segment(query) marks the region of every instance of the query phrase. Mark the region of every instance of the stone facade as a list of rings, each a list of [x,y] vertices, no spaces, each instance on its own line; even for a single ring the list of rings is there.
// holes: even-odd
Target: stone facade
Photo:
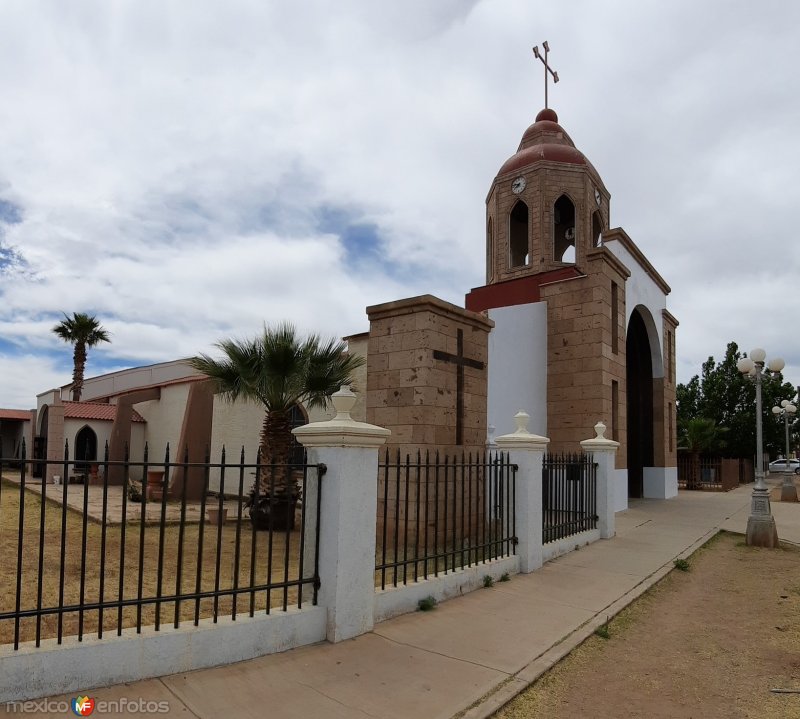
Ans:
[[[559,124],[556,112],[545,108],[525,132],[516,153],[503,164],[492,183],[486,201],[486,285],[468,292],[465,303],[470,310],[490,313],[503,337],[514,336],[516,322],[522,321],[531,336],[522,357],[513,356],[513,349],[493,342],[489,362],[492,421],[503,422],[516,411],[516,397],[501,384],[508,375],[529,385],[520,395],[535,406],[526,409],[537,419],[537,431],[546,431],[552,452],[575,452],[599,419],[607,425],[610,438],[621,444],[615,465],[631,496],[672,496],[676,493],[675,410],[675,333],[678,321],[665,309],[670,288],[622,228],[610,229],[610,195],[598,173]],[[528,367],[534,353],[530,342],[546,344],[546,380]],[[500,311],[511,307],[530,308],[545,305],[546,322],[533,312]],[[627,506],[623,496],[616,509]],[[534,398],[529,388],[537,387]]]
[[[607,424],[611,438],[619,442],[623,449],[617,459],[617,467],[624,467],[625,413],[618,408],[625,406],[625,315],[624,284],[630,273],[606,248],[596,248],[587,252],[586,264],[587,274],[573,279],[541,285],[541,297],[547,304],[548,323],[547,414],[547,431],[551,441],[551,452],[574,452],[581,439],[590,435],[596,422],[601,419]],[[612,316],[612,288],[615,284],[619,288],[616,313]]]
[[[443,451],[483,451],[486,438],[488,334],[494,324],[485,317],[428,295],[367,307],[369,326],[366,421],[391,429],[392,434],[387,443],[389,450],[414,451],[426,447]],[[464,360],[461,397],[463,404],[462,419],[458,419],[459,354]],[[457,437],[460,424],[462,437]]]

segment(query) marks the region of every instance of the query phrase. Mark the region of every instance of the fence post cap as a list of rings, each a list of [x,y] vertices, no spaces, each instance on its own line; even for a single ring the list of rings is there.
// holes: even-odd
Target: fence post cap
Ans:
[[[585,451],[603,451],[616,450],[619,446],[619,442],[609,439],[605,437],[606,426],[602,421],[598,421],[594,427],[596,436],[590,439],[584,440],[580,443]]]
[[[499,447],[510,449],[526,449],[545,450],[549,442],[549,438],[533,434],[528,431],[528,424],[530,420],[530,415],[523,410],[519,410],[514,417],[516,429],[513,433],[500,436],[495,439],[495,444]]]
[[[357,398],[348,385],[343,385],[331,398],[336,414],[331,420],[306,424],[291,430],[298,440],[304,447],[347,447],[376,448],[384,445],[391,433],[390,429],[353,420],[350,414]]]

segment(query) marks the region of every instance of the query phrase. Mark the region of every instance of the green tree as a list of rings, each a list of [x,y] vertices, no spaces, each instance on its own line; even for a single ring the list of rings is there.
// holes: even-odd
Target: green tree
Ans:
[[[73,313],[72,317],[65,314],[63,320],[52,328],[53,332],[64,341],[74,345],[72,395],[73,401],[80,401],[84,382],[84,375],[87,358],[87,348],[95,346],[101,342],[110,342],[109,334],[100,324],[95,317],[84,313]]]
[[[726,428],[726,438],[727,452],[730,456],[752,458],[756,452],[755,384],[740,373],[736,367],[737,362],[743,355],[734,341],[727,346],[723,360],[717,363],[712,356],[702,365],[701,375],[695,376],[686,384],[679,384],[676,390],[678,436],[685,437],[690,421],[696,418],[706,418],[714,421],[717,428]],[[784,382],[781,374],[773,377],[765,376],[762,383],[762,425],[765,451],[774,454],[784,452],[782,426],[772,415],[771,408],[781,400],[793,398],[796,390],[791,383]]]
[[[728,430],[723,427],[718,427],[714,420],[701,417],[696,417],[689,420],[684,433],[680,438],[681,443],[691,454],[690,475],[687,486],[691,489],[697,486],[700,480],[699,473],[700,455],[704,453],[715,454],[719,453],[726,445],[724,437]]]
[[[275,466],[274,472],[261,472],[258,492],[263,498],[297,496],[297,488],[291,478],[288,466],[292,443],[290,412],[294,406],[301,403],[311,407],[325,407],[332,393],[352,381],[352,373],[366,361],[362,358],[346,355],[344,342],[332,339],[323,339],[316,333],[301,339],[292,323],[282,323],[274,328],[265,327],[262,334],[253,339],[220,341],[216,345],[225,356],[220,360],[203,354],[191,359],[192,366],[215,381],[218,391],[230,402],[242,398],[260,403],[266,409],[260,435],[259,456],[263,467]]]

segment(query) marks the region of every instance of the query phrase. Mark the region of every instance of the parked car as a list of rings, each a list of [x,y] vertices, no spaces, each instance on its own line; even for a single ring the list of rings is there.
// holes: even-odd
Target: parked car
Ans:
[[[779,459],[769,463],[769,471],[779,473],[786,472],[787,468],[785,459]],[[800,460],[796,459],[789,459],[789,468],[796,474],[800,474]]]

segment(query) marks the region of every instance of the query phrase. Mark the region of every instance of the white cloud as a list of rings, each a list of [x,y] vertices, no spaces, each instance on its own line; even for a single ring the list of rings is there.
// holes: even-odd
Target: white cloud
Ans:
[[[612,221],[626,229],[674,289],[670,307],[679,320],[679,378],[687,379],[710,353],[720,357],[728,340],[768,345],[800,368],[800,341],[793,329],[792,286],[800,251],[789,235],[800,194],[794,178],[800,157],[800,100],[792,90],[800,48],[795,37],[800,8],[775,0],[759,3],[531,3],[526,0],[383,3],[347,0],[334,13],[320,0],[297,4],[244,0],[221,2],[94,1],[77,4],[16,2],[6,6],[0,33],[0,198],[20,208],[21,223],[0,223],[4,245],[16,247],[29,263],[25,270],[0,274],[0,343],[8,366],[39,353],[70,353],[48,331],[62,311],[93,311],[113,333],[113,343],[95,354],[99,364],[165,360],[206,350],[223,335],[256,333],[263,322],[291,317],[301,328],[340,335],[366,329],[365,305],[426,292],[457,302],[484,278],[484,197],[494,175],[542,105],[541,68],[529,48],[548,38],[561,81],[549,95],[565,128],[598,169],[612,194]],[[353,224],[374,226],[378,250],[356,262],[346,240],[319,223],[326,207]],[[41,377],[0,374],[0,406],[28,405],[17,389],[27,380],[28,397],[48,384],[44,359]]]

